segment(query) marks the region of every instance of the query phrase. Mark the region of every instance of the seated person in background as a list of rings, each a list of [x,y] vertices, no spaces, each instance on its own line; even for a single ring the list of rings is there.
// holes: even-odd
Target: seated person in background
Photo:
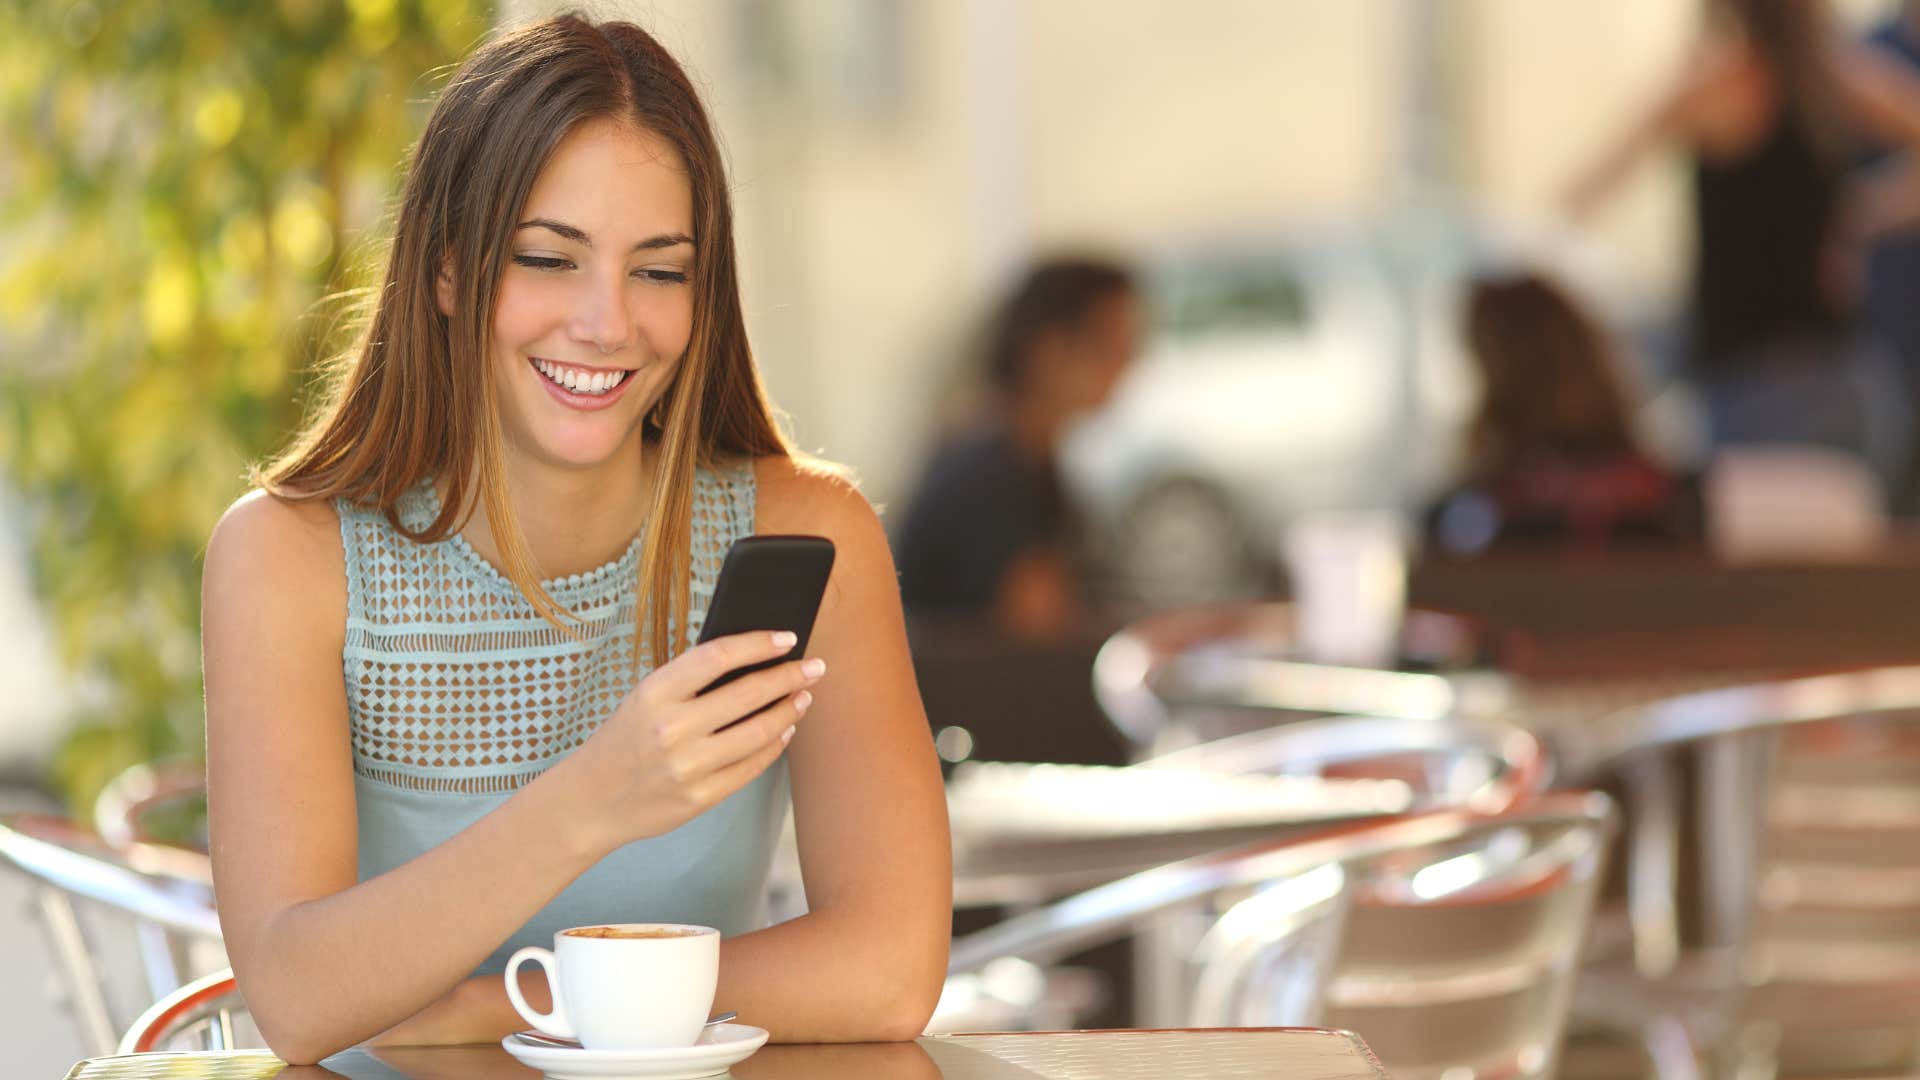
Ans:
[[[1056,464],[1056,447],[1069,421],[1104,404],[1138,348],[1142,318],[1132,277],[1121,267],[1093,260],[1061,259],[1032,268],[1005,303],[991,333],[988,363],[994,398],[983,422],[935,452],[895,538],[905,606],[911,613],[981,613],[1012,633],[1031,638],[1053,637],[1069,627],[1083,604],[1073,513],[1065,497]]]
[[[1612,340],[1598,322],[1555,282],[1531,273],[1474,282],[1467,303],[1467,340],[1484,389],[1471,429],[1467,483],[1444,498],[1428,518],[1429,539],[1442,555],[1473,555],[1497,544],[1538,544],[1593,549],[1628,541],[1680,539],[1699,535],[1701,514],[1697,486],[1651,460],[1638,446]]]

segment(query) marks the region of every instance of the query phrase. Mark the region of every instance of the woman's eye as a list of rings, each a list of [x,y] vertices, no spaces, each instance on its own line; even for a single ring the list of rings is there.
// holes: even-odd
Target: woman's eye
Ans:
[[[642,269],[634,272],[636,277],[654,284],[683,284],[687,282],[688,276],[685,272],[662,269]]]
[[[518,265],[543,270],[554,270],[572,267],[571,261],[563,258],[528,255],[514,255],[513,262]]]

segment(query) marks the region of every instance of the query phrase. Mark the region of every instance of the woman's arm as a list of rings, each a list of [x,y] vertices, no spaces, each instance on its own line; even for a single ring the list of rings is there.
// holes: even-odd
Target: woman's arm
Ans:
[[[1728,45],[1710,41],[1697,48],[1677,80],[1578,174],[1561,199],[1563,212],[1575,220],[1585,219],[1597,210],[1653,151],[1672,142],[1691,143],[1697,138],[1700,115],[1719,85],[1731,74],[1735,60]]]
[[[1859,245],[1881,234],[1920,225],[1920,78],[1901,60],[1872,45],[1849,46],[1836,65],[1843,101],[1868,137],[1897,149],[1892,159],[1864,172],[1852,183],[1844,213],[1842,243]]]
[[[716,1008],[733,1010],[785,1041],[862,1041],[912,1039],[922,1033],[943,988],[951,927],[952,870],[944,788],[911,664],[892,559],[878,518],[863,496],[845,480],[783,460],[769,460],[759,467],[759,531],[826,534],[837,546],[836,566],[810,648],[828,662],[829,677],[817,687],[815,709],[789,749],[796,830],[809,912],[802,917],[725,943]]]
[[[620,843],[666,831],[744,785],[779,755],[782,733],[798,719],[793,694],[808,682],[793,663],[758,674],[694,702],[693,693],[727,669],[784,652],[768,635],[741,635],[689,651],[642,682],[586,744],[459,835],[388,873],[357,883],[357,831],[342,663],[345,582],[337,519],[330,507],[253,496],[231,509],[208,544],[203,598],[203,640],[207,694],[209,815],[217,898],[228,952],[253,1017],[275,1052],[291,1063],[309,1063],[385,1030],[455,990],[467,973],[583,871]],[[777,699],[776,706],[723,733],[716,729]]]
[[[1920,77],[1902,60],[1878,46],[1861,44],[1845,47],[1835,59],[1834,67],[1844,103],[1868,136],[1880,142],[1910,149],[1920,146]]]

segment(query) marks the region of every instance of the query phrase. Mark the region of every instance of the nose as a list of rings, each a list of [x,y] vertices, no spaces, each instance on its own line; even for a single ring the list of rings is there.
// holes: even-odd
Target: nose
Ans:
[[[576,342],[592,346],[603,354],[618,352],[628,345],[631,335],[631,321],[627,309],[624,277],[610,282],[599,282],[588,285],[573,312],[568,326],[569,336]]]

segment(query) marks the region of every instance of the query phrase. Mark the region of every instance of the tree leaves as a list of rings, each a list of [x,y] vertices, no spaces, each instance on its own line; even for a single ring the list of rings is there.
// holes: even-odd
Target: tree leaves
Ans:
[[[215,519],[244,488],[244,466],[277,448],[300,421],[298,405],[316,360],[345,343],[321,297],[369,284],[364,247],[378,231],[407,146],[423,124],[433,81],[488,29],[491,8],[484,0],[128,0],[52,3],[0,0],[0,460],[29,510],[35,573],[79,688],[73,731],[56,762],[56,780],[79,807],[121,766],[163,754],[198,751],[203,730],[197,656],[199,557]]]

